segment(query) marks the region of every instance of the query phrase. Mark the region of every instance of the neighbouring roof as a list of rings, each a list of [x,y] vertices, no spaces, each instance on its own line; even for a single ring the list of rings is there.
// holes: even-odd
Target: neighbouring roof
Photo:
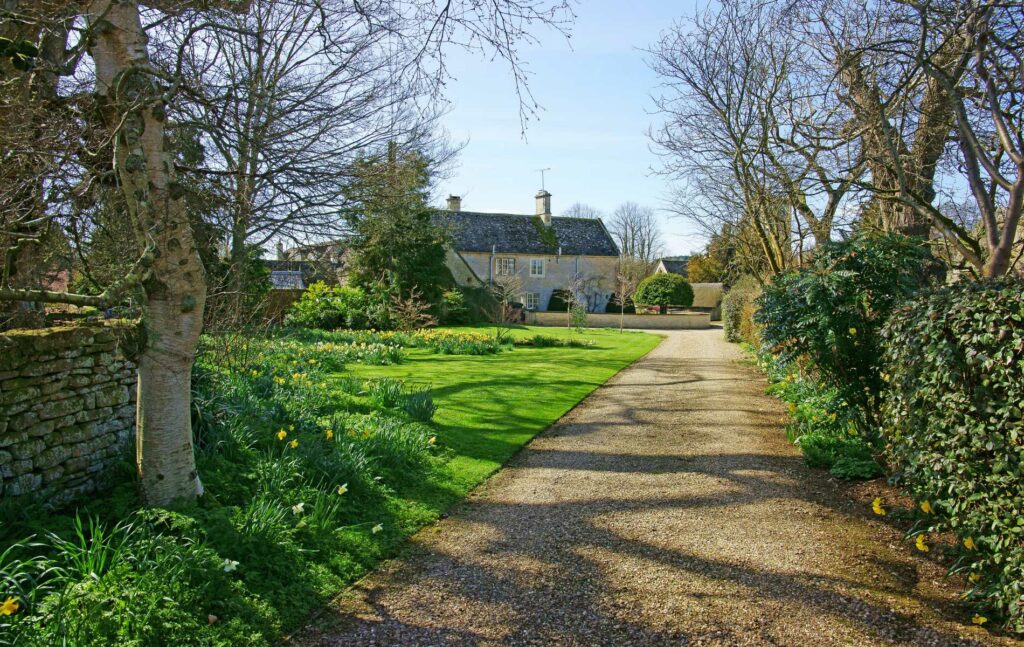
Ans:
[[[667,272],[677,274],[685,277],[688,276],[688,266],[689,256],[677,256],[675,257],[666,257],[660,260]]]
[[[270,271],[270,281],[273,289],[304,289],[314,282],[330,279],[325,273],[336,269],[338,264],[330,263],[319,263],[302,261],[264,260],[264,263]]]
[[[270,274],[270,281],[273,289],[305,289],[306,286],[301,271],[277,270],[272,270]]]
[[[466,211],[438,211],[437,223],[449,227],[454,247],[458,252],[491,252],[493,248],[499,253],[542,254],[553,254],[558,252],[559,246],[563,255],[618,256],[619,250],[602,222],[598,219],[563,217],[552,217],[551,237],[542,232],[539,217],[530,215],[472,212]]]

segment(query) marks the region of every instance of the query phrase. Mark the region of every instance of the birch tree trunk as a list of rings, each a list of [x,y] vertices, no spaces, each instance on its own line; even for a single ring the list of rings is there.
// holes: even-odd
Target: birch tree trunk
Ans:
[[[126,200],[140,247],[155,250],[150,276],[143,285],[146,296],[142,325],[145,342],[138,358],[137,466],[142,498],[147,505],[165,505],[178,498],[195,498],[202,490],[195,465],[190,419],[190,374],[200,333],[206,290],[202,264],[190,229],[180,186],[176,181],[172,153],[167,150],[164,133],[165,103],[147,52],[147,36],[142,29],[137,2],[119,0],[95,0],[88,5],[88,21],[94,33],[88,49],[96,68],[96,91],[105,122],[114,132],[114,166]]]

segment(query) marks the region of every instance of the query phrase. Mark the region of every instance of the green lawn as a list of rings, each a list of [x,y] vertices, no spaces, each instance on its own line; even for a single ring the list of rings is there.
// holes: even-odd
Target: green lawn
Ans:
[[[528,337],[539,334],[551,337],[585,339],[596,344],[588,348],[545,348],[517,347],[514,351],[482,356],[442,355],[426,350],[411,350],[409,362],[388,366],[354,366],[349,369],[355,375],[366,378],[392,377],[404,380],[408,384],[431,388],[438,408],[433,421],[438,433],[438,445],[453,453],[446,467],[447,477],[435,485],[452,497],[461,497],[495,471],[533,437],[563,415],[595,389],[628,365],[657,346],[662,338],[653,334],[607,330],[589,330],[578,333],[569,329],[545,327],[521,327],[511,331],[515,337]],[[493,332],[493,327],[465,327],[451,329]]]
[[[230,350],[211,342],[192,377],[197,409],[197,461],[207,495],[169,510],[142,509],[137,501],[130,460],[112,489],[59,512],[28,505],[0,512],[0,601],[14,596],[25,609],[16,615],[0,617],[0,643],[43,645],[66,643],[89,647],[112,644],[155,645],[268,645],[308,620],[308,614],[385,559],[398,553],[409,535],[433,521],[497,469],[522,446],[613,375],[660,343],[660,337],[642,333],[517,327],[514,336],[573,338],[594,342],[588,347],[519,347],[488,355],[446,355],[419,348],[397,349],[374,341],[369,347],[407,355],[403,364],[368,366],[351,357],[339,362],[342,352],[362,357],[366,343],[342,342],[345,332],[235,340]],[[384,377],[400,379],[413,389],[430,388],[438,408],[431,423],[415,422],[400,400],[387,404],[378,398]],[[76,529],[80,517],[87,530]]]

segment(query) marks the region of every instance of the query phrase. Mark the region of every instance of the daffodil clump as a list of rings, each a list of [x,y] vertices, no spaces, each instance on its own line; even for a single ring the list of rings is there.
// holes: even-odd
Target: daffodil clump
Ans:
[[[267,645],[392,549],[410,529],[437,515],[432,505],[408,499],[407,490],[438,476],[445,438],[429,423],[435,409],[429,391],[410,390],[396,380],[382,388],[344,373],[344,367],[379,352],[390,362],[402,351],[396,344],[272,339],[249,340],[206,339],[193,371],[194,419],[197,459],[206,495],[195,505],[174,507],[176,511],[135,509],[135,484],[125,481],[122,495],[101,500],[93,508],[84,500],[77,527],[74,512],[45,519],[52,536],[33,523],[4,522],[0,527],[0,548],[0,642],[31,645],[210,644]],[[387,402],[375,402],[368,394],[375,389],[387,393]]]
[[[800,447],[809,466],[829,469],[833,475],[844,478],[861,479],[873,478],[883,472],[874,455],[880,451],[878,434],[866,438],[859,430],[857,409],[849,405],[836,389],[822,387],[797,366],[783,364],[769,353],[762,351],[757,354],[758,364],[767,374],[771,383],[768,392],[786,402],[788,417],[784,419],[787,437]]]

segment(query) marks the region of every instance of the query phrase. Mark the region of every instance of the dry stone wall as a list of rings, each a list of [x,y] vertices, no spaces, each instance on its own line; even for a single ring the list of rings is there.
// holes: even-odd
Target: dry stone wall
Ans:
[[[0,335],[0,499],[35,496],[54,504],[67,501],[97,489],[131,437],[135,416],[135,367],[122,352],[125,329],[107,326],[11,331]]]

